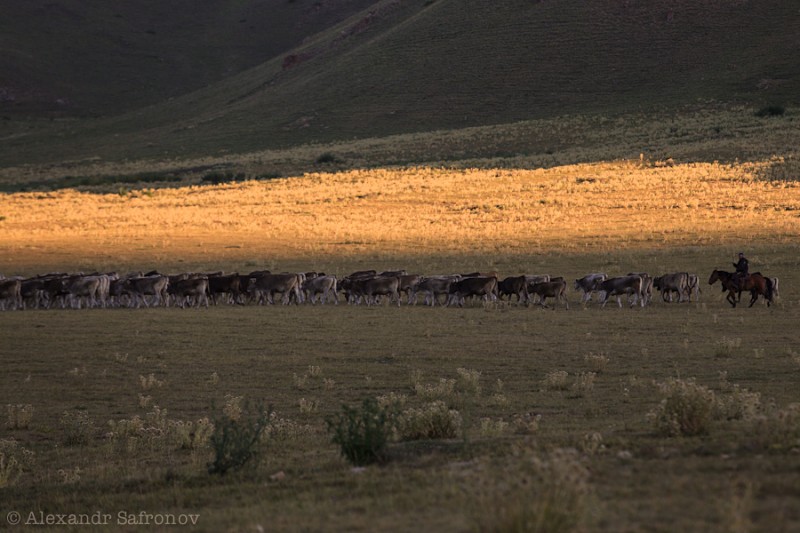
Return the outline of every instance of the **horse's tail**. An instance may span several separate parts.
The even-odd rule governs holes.
[[[766,287],[766,292],[765,296],[768,301],[772,302],[773,298],[774,288],[772,279],[765,277]]]

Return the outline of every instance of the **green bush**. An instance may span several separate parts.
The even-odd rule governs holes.
[[[326,419],[329,432],[333,433],[332,442],[340,446],[341,455],[347,459],[352,465],[360,466],[383,461],[385,457],[385,450],[391,431],[390,416],[387,408],[381,407],[376,399],[369,398],[362,401],[361,409],[342,405],[342,412]]]
[[[263,403],[259,403],[253,412],[248,402],[238,417],[234,418],[226,416],[214,421],[214,429],[209,441],[214,451],[214,460],[208,464],[208,473],[224,475],[228,470],[234,470],[240,468],[250,461],[256,459],[258,455],[258,445],[262,434],[268,426],[272,410],[264,408]]]
[[[63,443],[67,446],[80,446],[88,444],[95,430],[95,426],[89,417],[88,411],[65,411],[60,419],[60,423],[64,431]]]
[[[344,162],[334,154],[329,152],[326,152],[317,157],[316,162],[318,164],[326,164],[340,163]]]
[[[766,117],[781,116],[785,114],[785,107],[781,105],[770,105],[760,108],[755,114],[756,116],[761,117]]]
[[[246,175],[243,173],[223,172],[210,172],[202,177],[201,180],[203,183],[215,185],[218,184],[222,184],[237,181],[242,181],[246,179]]]

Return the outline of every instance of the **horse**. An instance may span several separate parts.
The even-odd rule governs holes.
[[[729,303],[734,307],[741,298],[741,293],[746,290],[751,292],[751,300],[748,307],[752,307],[757,300],[759,295],[763,295],[767,301],[767,305],[770,306],[773,300],[773,283],[771,279],[765,277],[758,272],[739,278],[733,273],[714,269],[709,279],[709,284],[712,285],[718,280],[720,281],[724,291],[728,291],[726,298]]]

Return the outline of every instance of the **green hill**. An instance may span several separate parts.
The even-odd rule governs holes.
[[[182,85],[170,85],[166,80],[185,76],[154,76],[146,96],[126,98],[121,81],[108,82],[117,92],[106,98],[89,94],[80,107],[110,110],[119,99],[121,114],[91,119],[68,119],[44,124],[12,118],[3,122],[1,165],[98,157],[104,159],[175,158],[285,147],[300,144],[485,125],[577,114],[616,114],[691,105],[796,105],[800,99],[800,13],[794,1],[599,0],[595,1],[386,0],[374,3],[340,22],[330,15],[325,28],[289,50],[290,35],[264,47],[270,57],[243,71],[258,55],[250,54],[226,77],[225,58],[240,46],[251,46],[254,38],[230,25],[209,24],[220,34],[201,32],[202,21],[224,11],[231,22],[266,3],[253,1],[216,2],[216,9],[195,16],[193,28],[178,23],[193,10],[187,4],[154,18],[175,20],[155,34],[183,29],[174,41],[192,45],[171,50],[172,63],[162,70],[177,71],[213,56],[215,68],[186,75]],[[82,49],[96,53],[106,43],[95,32],[81,40]],[[271,2],[285,10],[308,13],[311,2]],[[133,77],[144,70],[140,47],[127,64]],[[343,15],[355,2],[315,2]],[[101,2],[84,2],[85,11],[102,10],[106,21],[112,11]],[[44,64],[33,63],[35,74],[48,80]],[[156,13],[156,3],[139,2],[141,11]],[[119,57],[131,51],[124,42],[116,42]],[[237,35],[228,47],[218,48],[232,32]],[[140,21],[136,26],[146,32],[148,25]],[[265,30],[276,27],[265,18]]]
[[[335,3],[276,0],[247,1],[213,0],[198,1],[192,0],[135,0],[120,2],[97,0],[27,0],[15,4],[0,21],[0,113],[7,117],[44,116],[49,117],[114,115],[188,93],[262,63],[301,43],[306,37],[313,35],[371,4],[373,0],[353,0]]]

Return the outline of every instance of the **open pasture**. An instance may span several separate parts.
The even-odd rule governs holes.
[[[573,278],[591,271],[695,271],[704,289],[700,303],[668,304],[658,301],[643,309],[580,307],[573,292],[571,311],[491,305],[462,308],[319,306],[212,307],[208,310],[161,309],[9,312],[0,314],[0,403],[7,412],[2,428],[2,512],[75,514],[111,513],[107,529],[124,530],[117,513],[198,514],[199,531],[345,530],[505,530],[536,517],[544,530],[673,531],[790,531],[800,526],[800,411],[797,406],[800,357],[797,236],[800,201],[796,181],[763,181],[759,174],[770,162],[727,165],[618,162],[529,171],[420,169],[360,171],[182,190],[143,190],[122,196],[67,192],[9,194],[0,198],[2,273],[28,275],[51,270],[296,270],[317,269],[340,275],[361,268],[400,268],[427,273],[492,269],[503,275],[543,272]],[[383,464],[355,469],[341,457],[326,428],[326,418],[374,397],[423,425],[431,438],[412,438],[398,428]],[[207,472],[215,451],[207,435],[211,424],[248,413],[260,399],[275,412],[259,447],[260,459],[221,477]],[[779,306],[732,309],[706,282],[712,268],[726,268],[740,248],[749,255],[751,268],[782,279]]]

